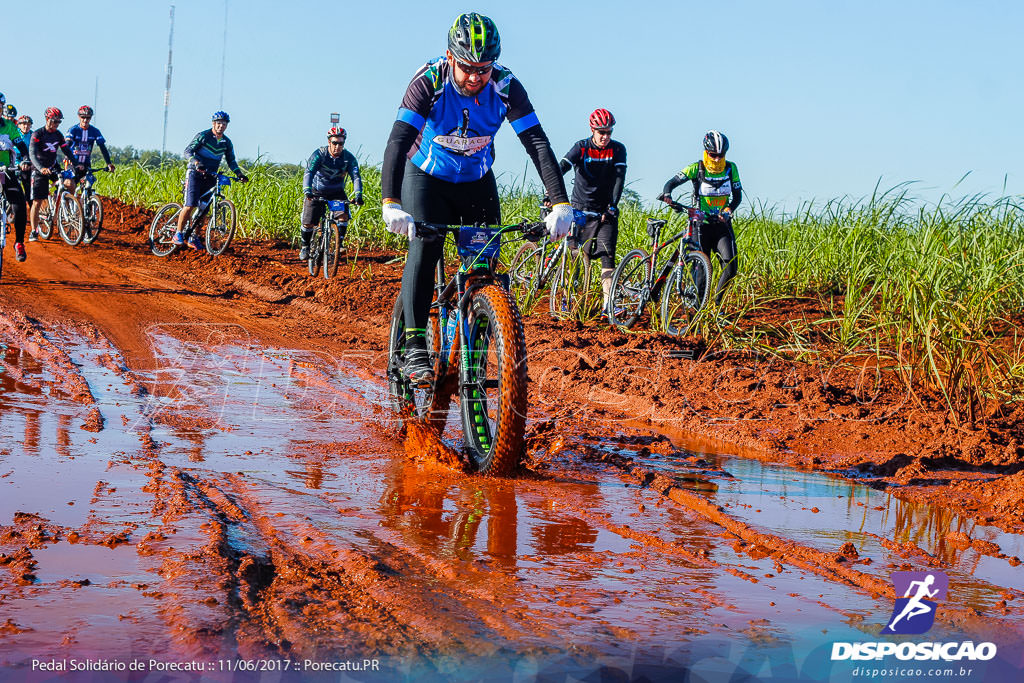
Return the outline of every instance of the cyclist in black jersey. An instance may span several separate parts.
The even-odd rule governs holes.
[[[402,296],[405,315],[407,347],[405,373],[413,384],[424,385],[433,380],[425,339],[435,268],[444,244],[444,236],[420,237],[414,234],[414,221],[453,225],[484,223],[493,225],[501,222],[498,188],[491,166],[494,160],[493,137],[506,118],[531,157],[554,205],[546,220],[549,232],[558,239],[567,235],[573,217],[558,164],[524,87],[507,68],[495,62],[500,54],[500,37],[492,19],[476,13],[460,14],[449,31],[447,53],[423,66],[415,75],[404,96],[385,151],[382,168],[383,219],[392,233],[409,236],[409,254],[402,277]]]
[[[722,267],[715,295],[716,305],[720,306],[726,287],[738,272],[738,257],[735,236],[732,225],[732,212],[741,204],[742,190],[737,166],[732,162],[726,162],[725,155],[729,148],[729,142],[725,135],[712,129],[704,137],[704,154],[702,160],[691,164],[667,181],[658,199],[668,202],[674,189],[686,182],[693,182],[693,204],[706,214],[700,233],[701,250],[710,257],[713,252],[717,254]]]
[[[317,224],[323,219],[327,200],[347,200],[345,188],[346,177],[352,177],[354,197],[351,202],[359,207],[363,204],[362,185],[358,162],[352,153],[344,149],[347,133],[344,128],[332,127],[328,132],[328,145],[315,150],[308,159],[303,179],[304,198],[301,221],[302,225],[301,236],[300,260],[308,260],[310,241]],[[339,243],[343,245],[347,228],[339,225]],[[344,223],[349,219],[346,215]]]
[[[587,258],[601,258],[601,280],[603,295],[602,309],[606,309],[611,288],[611,278],[614,271],[618,232],[618,203],[621,197],[626,171],[626,149],[624,145],[611,139],[615,118],[607,109],[598,108],[592,113],[589,120],[592,136],[576,142],[559,163],[562,174],[575,167],[572,207],[601,215],[589,219],[579,235],[587,250]],[[574,250],[578,245],[570,244]]]
[[[73,152],[58,128],[64,117],[59,108],[50,107],[45,111],[45,125],[33,132],[29,146],[29,158],[33,167],[31,178],[31,202],[29,218],[32,230],[29,241],[35,241],[37,233],[39,213],[43,203],[48,200],[50,183],[58,180],[57,158],[59,152],[63,153],[64,158],[73,164]],[[50,208],[56,213],[56,207]]]

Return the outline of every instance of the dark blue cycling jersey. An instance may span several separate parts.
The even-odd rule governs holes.
[[[185,149],[185,156],[189,161],[189,167],[194,169],[212,174],[218,171],[222,158],[226,161],[230,169],[237,174],[242,174],[236,162],[232,143],[226,135],[222,135],[218,141],[210,128],[197,134]]]
[[[494,160],[493,137],[507,118],[518,135],[540,123],[523,86],[509,70],[495,62],[489,83],[474,97],[464,96],[457,91],[449,76],[450,66],[443,56],[422,66],[408,86],[396,119],[411,125],[420,132],[409,158],[417,166],[429,175],[452,182],[467,182],[479,180],[490,170]]]
[[[344,196],[346,176],[351,176],[353,183],[354,193],[358,195],[362,192],[362,183],[357,159],[347,150],[343,150],[339,156],[334,157],[328,152],[328,147],[324,146],[315,150],[308,159],[303,179],[303,189],[306,194],[314,193],[325,197]]]
[[[106,163],[110,164],[110,157],[106,147],[106,141],[99,129],[91,125],[87,128],[83,128],[80,124],[76,124],[67,133],[66,140],[72,151],[73,156],[77,164],[89,166],[91,159],[92,150],[94,143],[98,146]]]

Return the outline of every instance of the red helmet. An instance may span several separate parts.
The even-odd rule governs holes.
[[[328,138],[337,137],[341,138],[343,141],[347,139],[347,133],[345,129],[341,127],[333,127],[328,130],[327,136]]]
[[[592,129],[603,128],[609,128],[615,125],[615,118],[608,109],[598,108],[590,116],[589,122]]]
[[[50,107],[45,110],[45,117],[47,120],[52,119],[63,120],[63,115],[60,109],[56,107]]]
[[[78,115],[81,116],[89,116],[89,117],[93,116],[93,109],[87,105],[82,105],[78,110]]]

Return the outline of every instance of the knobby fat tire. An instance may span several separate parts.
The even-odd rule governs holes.
[[[422,390],[421,402],[417,403],[415,391],[405,377],[403,372],[405,361],[405,317],[402,299],[399,293],[393,307],[389,332],[388,355],[388,370],[389,392],[393,400],[393,408],[405,419],[416,419],[423,420],[439,434],[446,423],[452,392],[436,392],[437,380],[428,390]],[[436,371],[440,345],[439,327],[436,309],[432,309],[429,319],[427,331],[427,343],[431,356],[431,363]]]
[[[481,354],[486,360],[488,347],[494,347],[498,368],[485,368],[484,381],[489,374],[499,381],[495,392],[498,403],[496,423],[492,429],[487,418],[487,402],[490,398],[485,387],[483,401],[469,393],[475,390],[472,386],[463,386],[460,401],[465,442],[474,466],[480,473],[493,476],[506,476],[512,474],[519,465],[524,448],[527,402],[527,368],[525,335],[520,315],[509,292],[495,283],[482,287],[473,294],[469,309],[470,343],[476,347],[470,349],[471,357],[468,372],[479,371]],[[481,434],[476,418],[482,414],[486,432]]]

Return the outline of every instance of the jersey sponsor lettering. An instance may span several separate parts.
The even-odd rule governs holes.
[[[494,159],[493,136],[507,118],[517,133],[539,124],[525,90],[511,72],[498,64],[494,65],[490,80],[478,94],[471,96],[461,94],[451,81],[450,67],[444,58],[440,57],[421,68],[411,82],[402,101],[398,119],[418,128],[420,133],[409,157],[411,162],[430,175],[450,182],[468,182],[480,179],[490,170]]]
[[[88,165],[90,161],[94,144],[100,144],[105,145],[105,139],[100,131],[94,126],[89,126],[89,128],[83,128],[77,124],[69,130],[66,138],[76,162],[81,164]]]

